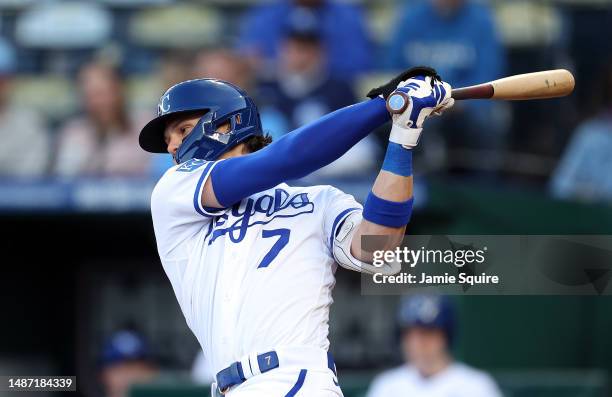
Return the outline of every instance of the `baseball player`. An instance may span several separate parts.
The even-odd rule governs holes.
[[[403,350],[407,360],[406,364],[386,372],[375,378],[366,397],[401,396],[438,397],[501,397],[501,393],[494,381],[488,374],[453,360],[450,351],[455,325],[455,316],[454,309],[448,298],[441,296],[416,295],[402,300],[398,314],[398,324],[402,331],[401,338]]]
[[[348,269],[369,273],[380,271],[390,273],[398,270],[392,263],[378,269],[368,263],[368,255],[361,250],[361,235],[386,235],[388,248],[393,248],[401,241],[412,210],[412,148],[417,144],[425,119],[452,106],[451,87],[428,68],[414,68],[368,93],[371,99],[339,110],[286,135],[274,143],[263,133],[256,106],[245,92],[232,84],[214,79],[198,79],[180,83],[167,90],[159,101],[158,116],[144,127],[140,135],[140,146],[150,152],[170,152],[177,164],[165,173],[152,192],[151,210],[159,254],[188,325],[197,338],[214,373],[213,395],[223,394],[232,397],[267,396],[341,396],[333,361],[328,352],[328,321],[337,264]],[[388,106],[396,112],[384,164],[363,207],[350,196],[330,186],[292,187],[284,182],[303,177],[337,159],[373,130],[391,118],[386,103],[388,97]]]

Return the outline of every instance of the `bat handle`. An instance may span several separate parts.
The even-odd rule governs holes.
[[[493,97],[494,93],[494,89],[493,85],[489,83],[482,84],[468,87],[453,89],[451,95],[455,100],[476,99],[489,99]]]

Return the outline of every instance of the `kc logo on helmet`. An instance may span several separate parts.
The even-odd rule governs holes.
[[[162,115],[169,111],[170,109],[170,102],[169,93],[166,93],[160,100],[160,102],[158,108],[158,115]]]

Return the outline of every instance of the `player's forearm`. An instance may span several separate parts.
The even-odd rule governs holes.
[[[343,108],[288,134],[264,149],[248,155],[222,161],[212,171],[211,184],[217,203],[205,201],[204,205],[227,207],[255,193],[268,189],[288,180],[301,178],[329,164],[340,157],[377,127],[388,121],[390,117],[382,98],[377,98]]]
[[[388,148],[382,168],[364,205],[363,218],[351,242],[351,253],[357,258],[365,262],[371,262],[372,251],[381,250],[394,250],[401,242],[411,214],[413,197],[412,151],[394,143],[390,143]],[[386,236],[386,239],[376,239],[377,247],[368,247],[368,251],[362,250],[361,237],[366,235]]]
[[[393,250],[400,244],[405,233],[406,225],[395,227],[384,226],[364,219],[359,226],[352,241],[351,248],[351,253],[357,258],[365,262],[372,262],[372,252],[363,251],[361,246],[362,236],[386,236],[386,238],[378,241],[380,246],[368,248],[376,248],[376,250]],[[382,170],[379,174],[373,186],[372,191],[379,198],[393,202],[404,202],[410,200],[413,194],[413,176],[406,177],[394,174],[390,172]]]

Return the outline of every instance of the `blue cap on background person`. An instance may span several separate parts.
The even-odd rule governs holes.
[[[16,72],[17,60],[15,50],[9,42],[2,38],[0,38],[0,76],[5,76],[14,74]]]
[[[149,361],[152,357],[149,347],[144,337],[135,331],[127,330],[121,330],[111,335],[106,341],[103,346],[100,359],[100,367],[107,367],[119,363],[129,361]]]
[[[412,295],[403,297],[400,303],[397,320],[400,328],[404,330],[415,327],[434,329],[440,329],[444,331],[447,337],[450,346],[454,337],[455,327],[455,309],[451,301],[448,297],[439,295]]]
[[[290,38],[313,41],[320,41],[323,34],[319,16],[314,10],[303,7],[298,7],[293,9],[287,19],[286,26],[286,36]]]

